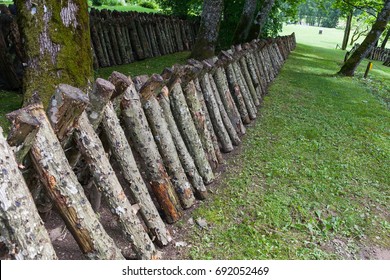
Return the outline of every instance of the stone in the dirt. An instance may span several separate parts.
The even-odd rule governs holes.
[[[206,220],[202,218],[198,218],[196,221],[196,222],[199,226],[200,227],[203,229],[207,228],[207,222]]]
[[[190,225],[194,225],[194,220],[195,219],[191,218],[186,222]]]
[[[187,242],[181,241],[180,242],[176,242],[175,245],[177,247],[186,247],[188,245]]]

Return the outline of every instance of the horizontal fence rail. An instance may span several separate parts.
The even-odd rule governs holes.
[[[95,81],[93,89],[88,95],[69,85],[60,85],[52,98],[48,110],[44,110],[38,98],[32,104],[6,115],[13,122],[7,141],[3,136],[0,126],[0,201],[1,235],[8,252],[6,258],[21,259],[57,259],[52,242],[38,212],[45,213],[53,207],[59,214],[76,241],[86,259],[120,259],[129,258],[105,229],[97,216],[102,198],[124,239],[131,245],[132,256],[139,259],[159,259],[158,247],[167,245],[173,240],[166,223],[173,224],[181,219],[186,209],[193,207],[197,200],[207,199],[208,187],[216,178],[216,173],[224,163],[224,155],[231,152],[240,145],[248,124],[253,123],[259,114],[260,106],[269,86],[277,76],[289,54],[296,47],[295,34],[266,40],[257,40],[233,47],[208,60],[201,61],[191,60],[185,65],[176,65],[163,71],[160,75],[129,77],[114,71],[108,81],[99,78]],[[38,193],[42,193],[50,203],[43,211]]]

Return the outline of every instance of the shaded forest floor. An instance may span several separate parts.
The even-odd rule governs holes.
[[[226,171],[212,190],[209,199],[175,227],[175,243],[166,250],[165,258],[192,259],[390,259],[390,178],[389,174],[390,166],[390,69],[376,64],[367,81],[362,79],[365,62],[360,68],[355,78],[343,78],[334,76],[341,64],[344,52],[305,45],[298,45],[297,49],[293,52],[265,98],[258,119],[247,131],[239,154],[228,156],[226,163]],[[200,218],[208,225],[202,228],[195,223]]]

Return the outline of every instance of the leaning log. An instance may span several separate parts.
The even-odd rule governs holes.
[[[173,223],[179,220],[182,214],[180,208],[180,204],[165,168],[164,169],[163,161],[156,145],[141,104],[139,95],[132,81],[128,79],[129,86],[125,91],[121,104],[122,112],[122,116],[128,137],[135,149],[141,156],[147,175],[148,180],[159,204],[165,215],[165,217],[168,223]]]
[[[231,94],[225,72],[222,67],[222,63],[218,59],[215,71],[213,75],[214,80],[217,88],[219,92],[219,95],[229,117],[231,122],[235,128],[239,136],[245,135],[246,131],[245,126],[244,126],[236,105]]]
[[[86,197],[83,188],[79,183],[69,164],[58,140],[43,109],[43,104],[32,104],[20,110],[28,112],[33,117],[37,118],[41,125],[34,144],[30,152],[34,167],[37,171],[48,195],[50,197],[82,251],[88,259],[124,259],[120,251],[112,240],[104,230]],[[13,114],[18,115],[19,110]]]
[[[82,115],[76,116],[77,125],[74,128],[70,127],[70,133],[74,132],[73,136],[81,154],[87,163],[95,184],[107,202],[113,215],[117,217],[122,230],[125,236],[131,244],[133,249],[139,258],[144,259],[154,259],[156,252],[155,248],[149,237],[144,230],[137,216],[125,194],[110,164],[109,159],[105,156],[105,152],[102,144],[93,127],[89,121],[87,113],[83,111]],[[55,99],[60,101],[55,108],[49,106],[49,111],[54,108],[65,115],[69,114],[63,108],[71,108],[66,103],[74,104],[84,93],[72,87],[63,85],[59,88],[63,91],[57,91]],[[98,79],[94,87],[94,91],[102,92],[101,96],[110,97],[115,89],[113,85],[107,81]],[[97,121],[101,120],[105,105],[102,101],[96,108],[92,108],[89,115],[93,121]],[[57,124],[62,124],[62,116],[57,116],[57,123],[53,124],[53,128]],[[62,97],[67,96],[67,92],[71,92],[71,96],[61,100]],[[94,104],[97,103],[95,98]]]
[[[190,185],[187,179],[178,155],[171,135],[161,109],[155,95],[159,93],[163,86],[163,78],[158,75],[153,75],[142,87],[140,90],[141,102],[156,143],[163,160],[166,169],[171,178],[172,183],[180,200],[182,207],[185,209],[189,208],[194,205],[195,199]]]
[[[200,176],[193,159],[188,150],[180,133],[175,121],[170,107],[169,92],[168,88],[165,85],[157,97],[164,116],[171,134],[179,156],[181,163],[188,178],[191,184],[194,189],[196,197],[199,199],[205,199],[207,195],[207,190],[204,184],[201,176]]]
[[[127,140],[124,132],[121,128],[120,123],[112,103],[109,102],[104,111],[104,115],[102,121],[102,128],[107,139],[113,156],[121,169],[122,174],[128,185],[135,202],[139,205],[142,218],[149,230],[151,237],[161,246],[166,246],[172,239],[153,202],[146,185],[143,180],[135,160],[130,146]],[[128,78],[122,74],[115,72],[110,76],[110,80],[116,83],[118,91],[124,91],[127,84]]]
[[[228,153],[233,151],[233,145],[231,141],[228,133],[225,127],[214,95],[213,90],[211,86],[210,79],[207,72],[203,77],[200,78],[200,83],[202,90],[206,103],[215,132],[218,138],[219,143],[221,144],[221,148],[223,152]]]
[[[214,171],[218,166],[218,161],[213,144],[211,137],[211,134],[207,126],[206,115],[198,98],[197,91],[194,82],[190,73],[186,73],[186,77],[181,77],[187,81],[181,83],[187,104],[193,120],[207,157],[210,164]],[[196,74],[195,68],[192,69],[193,73],[191,74]]]
[[[171,81],[169,86],[170,90],[170,94],[171,108],[177,124],[181,132],[186,144],[189,151],[194,159],[196,165],[198,170],[204,181],[206,185],[210,183],[214,180],[214,175],[205,153],[201,142],[194,124],[185,99],[180,83],[180,79],[174,77]]]
[[[8,253],[13,259],[22,260],[50,260],[57,259],[57,257],[47,232],[39,215],[30,192],[18,167],[18,164],[11,148],[5,140],[3,136],[3,131],[0,126],[0,222],[0,231],[3,241],[8,249]],[[22,134],[31,122],[27,122],[21,130]],[[35,131],[37,127],[33,126],[29,131]],[[36,119],[31,121],[35,123]]]

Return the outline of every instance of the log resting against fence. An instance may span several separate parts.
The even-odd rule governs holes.
[[[366,58],[370,60],[382,61],[384,66],[390,66],[390,49],[385,48],[375,47],[370,51]],[[351,56],[354,51],[359,47],[359,44],[355,44],[353,48],[349,51],[348,56]]]
[[[69,145],[71,137],[77,143],[74,147],[86,162],[94,182],[99,188],[118,224],[137,258],[152,259],[157,257],[156,245],[163,246],[168,244],[172,239],[163,221],[173,223],[180,219],[184,210],[195,204],[195,198],[205,199],[207,195],[207,185],[215,179],[218,165],[223,163],[223,155],[240,144],[241,138],[246,132],[244,124],[254,122],[256,115],[249,116],[248,109],[257,112],[269,85],[279,72],[283,63],[295,46],[295,35],[262,41],[256,40],[242,46],[237,46],[208,61],[189,61],[188,65],[181,66],[177,65],[159,75],[131,79],[115,71],[110,78],[111,83],[100,79],[96,81],[93,93],[88,96],[83,94],[77,89],[64,85],[59,87],[47,115],[38,102],[7,115],[14,122],[7,143],[0,136],[0,217],[2,221],[1,234],[9,251],[8,258],[45,259],[56,258],[46,231],[30,198],[26,183],[17,168],[27,151],[47,193],[87,259],[124,259],[122,253],[99,221],[78,180],[67,159],[62,145]],[[26,210],[36,226],[33,230],[38,239],[31,238],[31,228],[26,228],[23,221]],[[23,189],[17,193],[8,190],[17,183]],[[122,173],[124,180],[118,180],[118,172],[114,172],[113,163]],[[11,211],[20,211],[20,206],[27,207],[22,214],[10,215]],[[122,122],[120,122],[114,105],[119,103]],[[105,151],[99,137],[105,137],[108,144]],[[208,157],[207,149],[215,152],[214,157]],[[125,188],[129,188],[131,196],[127,197]]]

